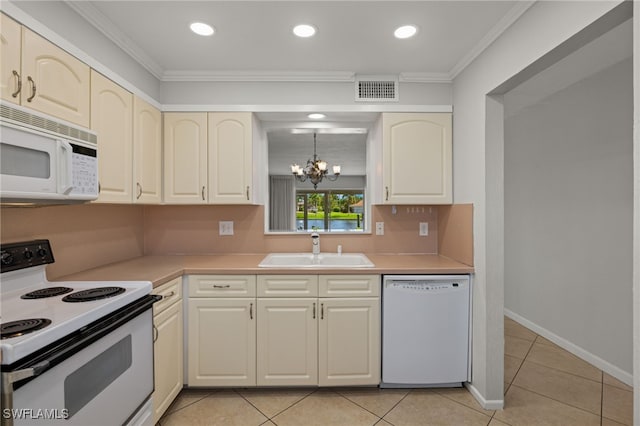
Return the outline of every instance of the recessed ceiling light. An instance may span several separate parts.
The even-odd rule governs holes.
[[[305,24],[301,24],[299,25],[298,25],[293,28],[293,32],[296,36],[305,38],[313,36],[316,32],[316,28],[311,25]]]
[[[322,119],[326,117],[326,115],[321,113],[310,113],[312,114],[308,114],[308,118],[313,119]]]
[[[394,35],[396,38],[403,39],[410,38],[416,34],[418,30],[416,26],[412,25],[406,25],[404,26],[399,27],[394,31]]]
[[[190,25],[190,29],[195,33],[202,36],[209,36],[213,34],[215,29],[211,26],[205,23],[197,22],[195,22]]]

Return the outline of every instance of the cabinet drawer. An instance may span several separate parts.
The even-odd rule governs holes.
[[[255,297],[256,293],[256,275],[193,275],[188,277],[189,293],[189,297]]]
[[[380,275],[319,275],[319,297],[379,297],[380,293]]]
[[[260,275],[257,277],[258,289],[258,297],[317,297],[318,293],[318,275]]]
[[[152,294],[160,295],[164,298],[153,305],[153,312],[154,316],[162,312],[176,302],[182,299],[182,278],[178,277],[156,288],[152,292]]]

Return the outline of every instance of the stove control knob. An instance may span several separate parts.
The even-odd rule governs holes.
[[[12,255],[9,252],[3,251],[0,256],[0,261],[2,264],[3,265],[10,265],[12,264],[14,259]]]
[[[42,247],[39,247],[36,252],[38,256],[43,257],[45,257],[48,253],[47,249]]]
[[[24,258],[28,260],[33,258],[34,254],[33,251],[27,249],[27,250],[24,251]]]

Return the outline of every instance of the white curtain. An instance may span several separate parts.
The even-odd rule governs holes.
[[[269,229],[272,231],[296,231],[295,210],[296,204],[294,176],[278,176],[272,175],[270,178],[270,214],[269,219],[270,225]]]

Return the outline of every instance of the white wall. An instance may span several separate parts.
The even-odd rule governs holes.
[[[502,170],[502,157],[493,151],[500,152],[500,140],[486,139],[487,94],[618,5],[618,2],[577,2],[537,2],[468,67],[455,78],[453,87],[454,123],[454,203],[474,203],[474,263],[475,267],[473,313],[473,366],[471,391],[487,407],[499,408],[503,402],[503,324],[502,320],[504,283],[499,261],[488,262],[496,253],[490,248],[502,246],[502,233],[500,188],[487,187],[487,183],[500,185],[499,172],[496,180],[487,180],[487,171]],[[493,100],[488,105],[493,109]],[[493,153],[487,157],[487,150]]]
[[[581,355],[609,373],[630,384],[632,376],[633,333],[632,289],[633,159],[632,128],[633,119],[632,58],[627,59],[514,113],[511,92],[504,95],[505,117],[504,143],[505,177],[505,308],[559,338],[582,350]],[[535,86],[528,89],[535,94]]]
[[[161,100],[167,110],[176,110],[193,109],[192,105],[204,106],[210,110],[230,105],[250,106],[255,111],[262,110],[261,106],[268,105],[346,105],[373,111],[393,110],[404,106],[443,105],[452,105],[452,91],[450,83],[400,83],[398,91],[399,95],[399,102],[388,102],[372,103],[355,101],[355,82],[163,82]]]

